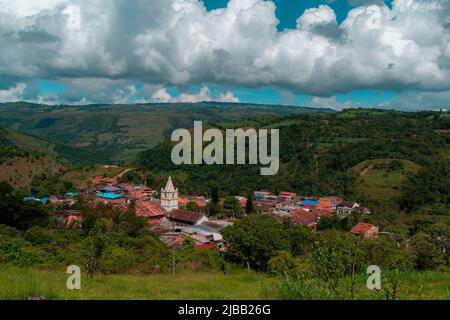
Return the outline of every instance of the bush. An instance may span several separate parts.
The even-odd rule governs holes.
[[[28,267],[43,264],[51,261],[51,257],[40,249],[32,247],[29,243],[20,238],[4,236],[5,235],[0,235],[0,263],[10,263],[22,267]]]
[[[295,258],[287,251],[283,250],[278,253],[278,255],[271,258],[268,263],[268,273],[272,275],[279,276],[290,276],[297,277],[301,272],[300,262],[299,259]]]
[[[380,237],[375,239],[367,239],[362,242],[362,252],[364,256],[364,261],[369,265],[377,265],[384,268],[391,269],[397,268],[400,269],[407,270],[412,268],[414,264],[413,257],[407,251],[402,249],[397,246],[396,242],[388,238]]]
[[[0,235],[8,236],[9,237],[16,237],[20,234],[19,233],[15,228],[7,226],[8,225],[0,225]]]
[[[100,270],[102,273],[107,274],[122,273],[130,269],[136,265],[136,256],[131,253],[123,248],[116,246],[111,246],[106,252],[101,265]]]
[[[46,229],[37,226],[31,228],[27,230],[24,236],[24,240],[28,241],[34,245],[40,245],[51,242],[52,238],[53,238],[52,233],[52,232]]]

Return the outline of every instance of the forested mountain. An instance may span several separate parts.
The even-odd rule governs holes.
[[[212,123],[228,123],[261,116],[269,117],[282,116],[298,113],[308,113],[320,111],[333,112],[329,110],[296,107],[221,103],[203,103],[189,104],[185,103],[163,104],[66,106],[53,106],[24,103],[14,103],[0,104],[0,124],[21,132],[34,135],[57,144],[84,148],[101,155],[112,161],[132,161],[139,152],[146,150],[158,144],[161,140],[175,129],[192,127],[194,119]]]
[[[292,190],[302,195],[313,196],[336,194],[364,201],[391,202],[408,210],[416,210],[422,206],[442,204],[449,206],[449,178],[450,159],[449,144],[450,114],[435,112],[405,113],[393,111],[373,110],[348,110],[336,113],[298,114],[276,119],[257,119],[251,123],[258,128],[280,128],[280,151],[281,165],[278,175],[266,177],[260,176],[259,171],[260,166],[233,166],[227,165],[219,166],[193,165],[175,166],[169,157],[174,143],[165,141],[154,148],[140,154],[137,163],[140,167],[158,174],[166,174],[176,172],[175,178],[182,191],[189,192],[206,193],[214,187],[227,192],[241,194],[251,190],[267,189],[273,191]],[[232,128],[244,127],[249,124],[235,123]]]

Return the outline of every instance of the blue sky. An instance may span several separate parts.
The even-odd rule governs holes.
[[[307,9],[317,7],[322,4],[330,6],[335,12],[339,23],[345,19],[349,10],[354,7],[349,4],[349,1],[345,0],[326,1],[314,0],[273,0],[277,7],[276,14],[281,23],[278,26],[278,30],[282,31],[286,28],[295,28],[297,18]],[[211,10],[219,8],[223,8],[227,6],[228,0],[203,0],[208,10]],[[392,1],[389,0],[385,3],[391,7]]]
[[[98,0],[87,6],[85,0],[20,1],[0,0],[0,7],[10,23],[0,25],[0,102],[24,100],[56,104],[178,102],[212,101],[335,107],[339,109],[347,107],[383,107],[407,110],[446,108],[450,105],[450,28],[447,23],[450,1],[428,0],[275,0],[203,0],[167,0],[150,4],[143,1],[121,2]]]

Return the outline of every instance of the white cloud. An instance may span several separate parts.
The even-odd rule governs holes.
[[[217,96],[213,96],[209,88],[207,87],[202,87],[198,93],[182,93],[176,97],[172,97],[165,88],[161,88],[154,93],[151,98],[151,101],[156,102],[163,103],[186,102],[184,103],[206,102],[210,101],[225,102],[229,102],[236,103],[240,100],[230,91],[224,92],[226,93],[221,93]]]
[[[26,88],[26,84],[22,83],[19,83],[14,87],[4,90],[0,90],[0,101],[5,101],[14,102],[22,100],[22,97]]]
[[[390,100],[384,103],[383,107],[412,111],[423,110],[434,110],[445,109],[450,110],[450,91],[446,91],[442,92],[414,92],[406,94]]]
[[[18,79],[17,83],[25,83],[31,79],[57,79],[68,84],[74,100],[88,97],[83,92],[90,91],[88,79],[106,84],[105,95],[113,96],[120,91],[119,83],[124,87],[140,82],[150,85],[189,87],[195,85],[213,84],[250,87],[269,86],[304,94],[325,97],[360,89],[437,91],[450,91],[450,0],[395,0],[391,9],[381,1],[351,1],[357,5],[364,5],[351,10],[345,20],[338,26],[334,11],[326,5],[308,10],[297,20],[297,28],[278,33],[274,2],[259,0],[230,0],[228,7],[208,12],[200,0],[168,0],[149,3],[145,0],[126,1],[50,0],[41,1],[27,0],[0,0],[0,77]],[[181,98],[187,101],[203,98],[194,94],[186,94]],[[161,99],[176,99],[165,96],[161,91]],[[219,97],[223,99],[234,99],[234,97]],[[125,97],[129,90],[123,88]]]

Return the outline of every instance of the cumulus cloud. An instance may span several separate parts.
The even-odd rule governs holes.
[[[234,96],[234,95],[230,90],[225,93],[221,93],[217,96],[213,96],[209,88],[203,86],[198,93],[182,93],[176,97],[172,97],[164,87],[158,90],[152,95],[151,100],[153,102],[165,103],[182,102],[188,103],[203,102],[213,101],[224,102],[228,102],[235,103],[240,102],[238,98]]]
[[[21,100],[23,95],[26,88],[26,84],[22,83],[20,83],[15,86],[16,87],[12,87],[6,90],[0,90],[0,102],[3,101],[15,102]]]
[[[273,2],[260,0],[230,0],[227,7],[208,12],[202,2],[197,0],[168,0],[149,3],[145,0],[126,1],[122,0],[39,0],[0,0],[0,78],[15,78],[17,83],[25,83],[31,79],[55,79],[68,84],[69,90],[66,98],[77,100],[98,95],[89,88],[90,84],[97,81],[105,86],[105,95],[114,97],[123,89],[123,96],[136,95],[131,88],[136,82],[165,87],[215,84],[246,87],[273,86],[281,90],[321,97],[328,97],[354,90],[373,89],[401,91],[405,89],[432,92],[450,91],[450,0],[395,0],[390,8],[381,1],[352,1],[355,6],[341,24],[337,24],[335,12],[325,5],[307,10],[297,19],[297,28],[278,32],[276,28],[278,23]],[[235,99],[230,92],[218,99]],[[164,96],[160,91],[160,98],[171,100],[178,98]],[[197,99],[191,94],[186,94],[183,99]]]

